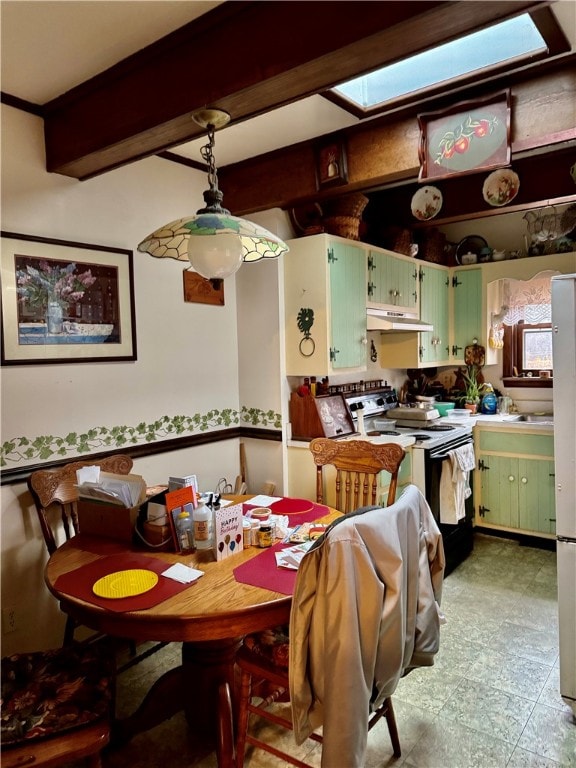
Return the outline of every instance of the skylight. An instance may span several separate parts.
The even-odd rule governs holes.
[[[394,100],[454,81],[475,73],[483,73],[511,62],[516,62],[548,52],[547,44],[529,14],[524,14],[413,56],[342,84],[331,90],[361,108],[367,110]]]

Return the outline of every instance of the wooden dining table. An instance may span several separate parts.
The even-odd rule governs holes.
[[[220,768],[235,768],[234,739],[235,657],[244,635],[289,622],[292,595],[238,581],[233,572],[239,566],[263,553],[262,549],[251,546],[218,562],[211,551],[199,551],[186,555],[138,548],[126,543],[89,537],[80,534],[67,541],[50,557],[45,570],[45,580],[49,590],[58,600],[62,611],[81,624],[110,636],[146,641],[182,642],[182,663],[159,676],[134,714],[115,722],[113,730],[113,743],[124,743],[135,735],[156,725],[183,710],[189,726],[203,743],[216,750]],[[186,588],[150,607],[136,610],[113,610],[73,594],[58,585],[67,575],[94,567],[103,567],[102,558],[121,557],[135,552],[158,560],[167,567],[174,563],[182,563],[203,571],[204,575]],[[340,514],[336,511],[323,505],[314,505],[320,522],[328,523]],[[251,496],[227,497],[234,503],[250,501]]]

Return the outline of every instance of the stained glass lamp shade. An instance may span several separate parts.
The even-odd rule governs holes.
[[[234,216],[221,205],[223,194],[218,188],[216,167],[212,151],[214,144],[214,129],[228,122],[230,116],[217,110],[206,110],[200,115],[195,117],[196,121],[208,128],[209,144],[202,148],[201,152],[208,165],[209,189],[204,192],[205,207],[192,216],[173,221],[156,230],[138,245],[138,251],[146,252],[155,257],[189,261],[196,272],[208,279],[222,279],[235,273],[244,262],[254,262],[266,258],[276,258],[288,250],[288,246],[280,239],[261,226],[247,220]]]

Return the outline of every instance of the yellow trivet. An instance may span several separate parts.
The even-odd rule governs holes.
[[[93,590],[94,594],[100,597],[113,599],[130,597],[142,594],[152,589],[158,583],[158,574],[152,571],[144,569],[130,569],[109,574],[97,580],[93,586]]]

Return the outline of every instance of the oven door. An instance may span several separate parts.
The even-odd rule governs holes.
[[[474,514],[473,493],[465,500],[465,517],[455,525],[440,523],[440,481],[445,462],[449,461],[448,452],[462,445],[468,444],[473,442],[471,435],[465,435],[454,440],[432,449],[424,449],[424,463],[426,491],[425,495],[435,519],[442,534],[446,561],[445,576],[457,567],[471,552],[473,548],[473,520]],[[473,472],[469,474],[470,487],[473,492]]]

